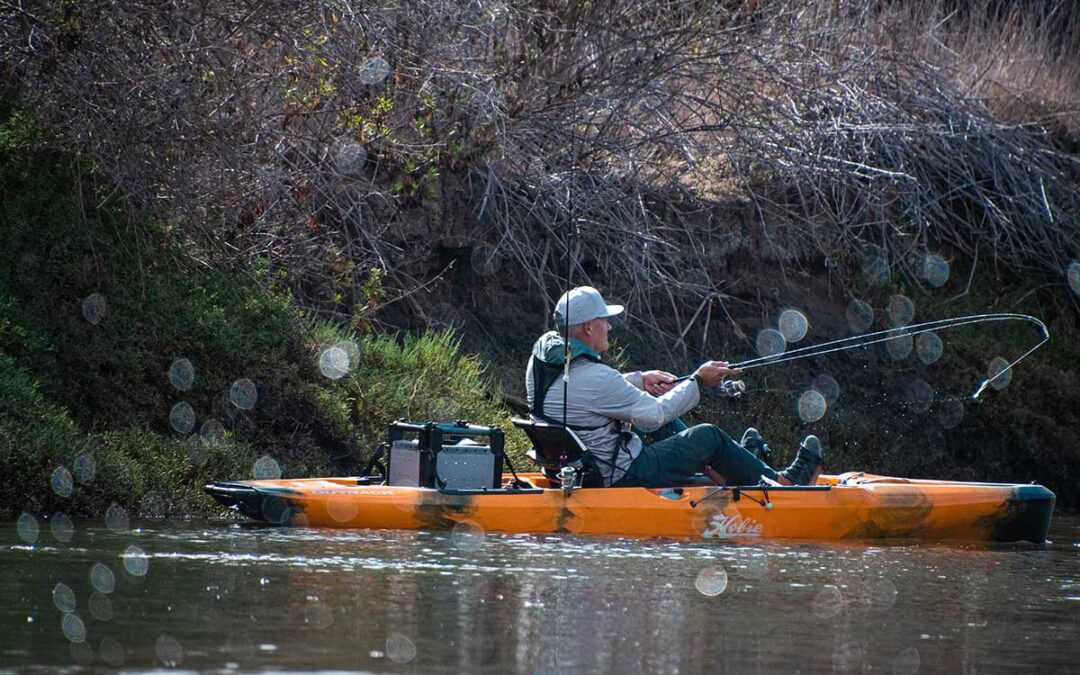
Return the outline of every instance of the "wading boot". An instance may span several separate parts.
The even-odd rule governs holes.
[[[810,485],[815,482],[824,465],[823,451],[819,439],[813,435],[808,435],[799,447],[795,458],[791,465],[779,473],[795,485]]]
[[[768,466],[772,468],[772,451],[762,437],[756,428],[751,427],[746,429],[739,444],[752,453]]]

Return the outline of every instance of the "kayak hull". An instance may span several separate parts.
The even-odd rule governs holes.
[[[900,539],[931,541],[1045,541],[1055,502],[1054,493],[1039,485],[976,483],[904,479],[855,473],[820,477],[816,486],[768,487],[754,486],[718,488],[703,484],[661,489],[629,488],[553,488],[541,474],[522,474],[536,488],[520,490],[445,490],[365,484],[364,479],[344,478],[262,480],[216,483],[204,489],[218,501],[255,520],[284,525],[337,528],[436,529],[470,528],[482,531],[720,539],[766,538],[834,540]]]

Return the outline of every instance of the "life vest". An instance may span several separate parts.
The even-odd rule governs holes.
[[[550,424],[563,426],[575,431],[593,431],[610,427],[612,432],[620,438],[611,461],[612,466],[625,445],[626,440],[621,421],[613,419],[603,425],[591,426],[573,425],[547,415],[544,411],[547,393],[563,376],[566,357],[565,342],[562,335],[554,330],[543,335],[535,344],[533,350],[533,403],[530,410],[532,415]],[[582,460],[585,471],[582,484],[585,487],[602,487],[604,483],[598,464],[599,459],[587,450]],[[580,360],[602,363],[601,356],[579,340],[570,338],[570,364]]]

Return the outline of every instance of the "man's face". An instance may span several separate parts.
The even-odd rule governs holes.
[[[589,333],[590,337],[589,346],[599,354],[608,350],[610,346],[608,336],[611,327],[607,318],[598,318],[589,322]]]

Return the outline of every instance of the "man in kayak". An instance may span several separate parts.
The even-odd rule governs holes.
[[[689,378],[680,382],[672,374],[657,370],[622,374],[602,362],[602,355],[609,347],[610,318],[623,312],[622,305],[608,305],[596,288],[585,286],[570,290],[559,299],[553,316],[561,332],[569,321],[570,366],[565,421],[593,455],[605,487],[663,487],[680,484],[700,471],[735,485],[756,485],[764,478],[788,485],[812,484],[822,469],[823,455],[819,440],[813,434],[805,438],[792,465],[780,472],[773,469],[715,425],[703,424],[688,428],[677,419],[698,404],[703,391],[714,391],[724,380],[741,372],[722,361],[707,361]],[[557,330],[542,335],[535,344],[526,371],[527,396],[533,418],[554,424],[563,424],[563,374],[567,351],[563,335]],[[743,444],[762,443],[756,431],[748,428]],[[646,445],[643,438],[647,432],[650,443]]]

